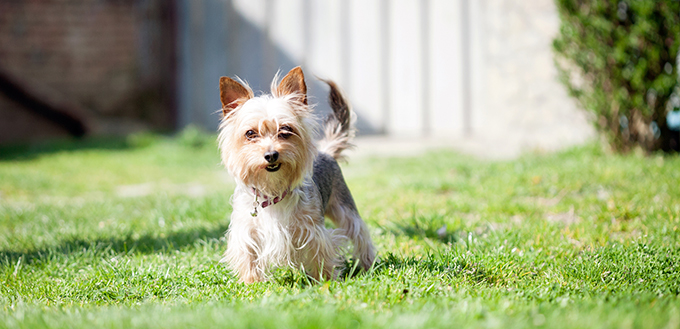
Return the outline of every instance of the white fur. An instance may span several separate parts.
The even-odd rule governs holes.
[[[320,209],[320,200],[308,197],[306,191],[316,188],[309,177],[303,185],[295,189],[278,204],[258,209],[258,217],[252,217],[254,195],[244,186],[238,186],[232,199],[233,210],[228,231],[228,247],[222,261],[228,263],[242,280],[248,282],[265,280],[269,278],[270,270],[276,267],[304,268],[311,271],[314,277],[324,278],[317,264],[311,261],[325,255],[325,267],[332,268],[331,273],[326,273],[325,279],[330,279],[336,275],[334,268],[339,269],[341,249],[347,238],[336,230],[330,230],[319,224],[319,219],[309,215],[299,215],[307,211]],[[243,264],[244,260],[253,264]],[[247,254],[251,257],[242,257]]]

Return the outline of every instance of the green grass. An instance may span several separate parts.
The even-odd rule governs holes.
[[[218,261],[227,244],[222,236],[228,225],[232,182],[222,167],[212,137],[187,133],[173,139],[141,134],[126,140],[69,142],[40,147],[0,150],[0,328],[48,327],[53,328],[149,328],[224,327],[246,328],[427,327],[513,328],[518,327],[570,328],[597,327],[622,328],[680,328],[680,157],[647,157],[607,155],[593,144],[550,155],[528,155],[517,160],[502,162],[482,161],[448,151],[433,152],[417,158],[354,158],[342,168],[379,250],[380,260],[372,271],[339,281],[311,284],[303,274],[289,270],[278,271],[272,282],[242,285]]]

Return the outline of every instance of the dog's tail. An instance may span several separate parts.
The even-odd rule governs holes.
[[[335,83],[329,80],[321,80],[329,85],[330,89],[329,98],[329,102],[333,112],[327,118],[324,125],[324,135],[322,139],[319,143],[319,151],[330,155],[337,160],[344,159],[344,157],[341,153],[346,149],[352,149],[354,146],[351,142],[355,135],[354,123],[355,118],[350,106],[343,94]]]

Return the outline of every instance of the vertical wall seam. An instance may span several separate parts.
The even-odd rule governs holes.
[[[380,25],[381,23],[380,32],[381,41],[380,48],[380,58],[382,58],[380,72],[382,108],[382,126],[380,129],[382,134],[386,134],[389,132],[390,108],[390,86],[391,82],[390,75],[390,26],[390,11],[389,0],[381,0],[380,5]]]
[[[351,73],[351,60],[350,21],[350,15],[349,11],[350,4],[350,0],[340,0],[340,32],[341,72],[341,81],[343,85],[343,88],[350,96],[352,92]]]
[[[275,53],[271,30],[274,17],[274,0],[265,0],[264,6],[265,16],[263,30],[263,53],[264,63],[261,75],[261,81],[262,85],[260,87],[261,90],[267,90],[269,84],[267,83],[271,78],[276,69],[274,66],[277,61]]]
[[[312,28],[312,9],[311,11],[312,1],[310,0],[303,0],[302,13],[302,24],[303,36],[302,34],[303,42],[303,47],[302,52],[301,65],[303,69],[308,70],[309,60],[309,54],[312,48],[312,38],[311,34]]]
[[[470,12],[468,0],[461,0],[461,17],[462,49],[462,59],[463,63],[462,68],[462,77],[463,119],[463,132],[465,137],[469,137],[472,135],[471,108],[472,93],[471,68],[471,44],[470,35],[471,31],[470,26]]]
[[[430,0],[420,0],[421,39],[420,51],[421,59],[420,67],[421,73],[421,92],[422,130],[423,136],[429,136],[431,128],[430,87],[430,30],[429,26],[430,20]]]

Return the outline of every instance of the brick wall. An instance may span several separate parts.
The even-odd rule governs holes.
[[[123,133],[137,128],[169,129],[174,126],[174,112],[172,108],[173,73],[172,14],[169,0],[2,0],[0,4],[0,68],[39,95],[48,95],[49,99],[72,104],[78,109],[77,115],[85,118],[92,134]],[[0,143],[38,139],[66,134],[63,130],[32,113],[22,106],[0,94]]]

